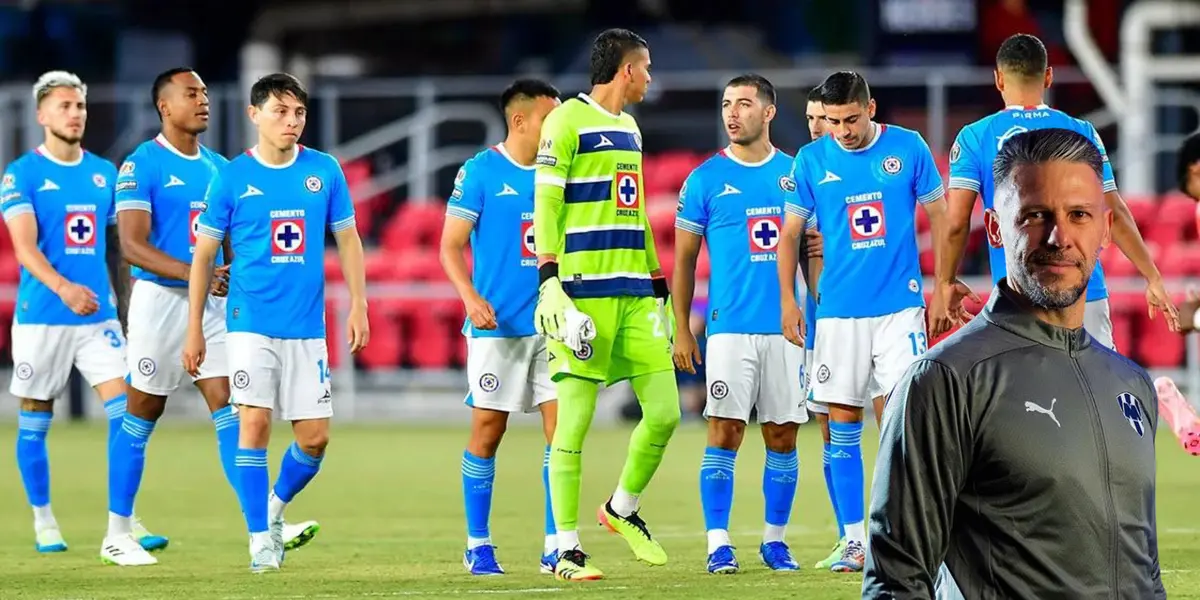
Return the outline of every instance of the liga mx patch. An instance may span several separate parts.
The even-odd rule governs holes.
[[[72,212],[67,215],[64,224],[66,254],[94,254],[97,234],[95,212]]]
[[[614,196],[617,201],[617,206],[618,210],[626,210],[635,211],[640,209],[640,191],[638,181],[638,173],[629,171],[619,171],[615,173],[614,182]]]
[[[305,229],[305,222],[303,218],[279,218],[271,220],[271,229],[272,243],[271,247],[273,263],[281,263],[292,262],[303,263],[306,240]]]
[[[883,238],[886,234],[886,224],[882,201],[853,204],[848,211],[852,242],[868,241]]]
[[[762,216],[748,218],[748,233],[750,242],[749,247],[751,254],[775,253],[781,237],[782,219],[778,216]]]

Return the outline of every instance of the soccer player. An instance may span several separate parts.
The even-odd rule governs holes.
[[[827,245],[820,272],[815,278],[819,293],[814,349],[813,399],[829,411],[830,473],[838,515],[845,528],[846,545],[841,557],[829,567],[836,572],[861,571],[864,559],[864,479],[861,446],[863,405],[879,390],[890,389],[906,369],[926,348],[925,311],[916,241],[914,211],[918,203],[929,213],[934,233],[941,231],[945,208],[941,179],[929,148],[917,132],[873,121],[876,106],[864,77],[851,71],[831,74],[820,88],[830,134],[799,150],[793,168],[794,191],[789,194],[778,263],[784,334],[793,344],[802,345],[804,318],[795,298],[797,243],[810,217],[819,220]]]
[[[16,456],[27,498],[33,508],[37,551],[60,552],[68,549],[50,505],[50,483],[46,439],[52,418],[54,400],[65,391],[72,367],[77,368],[103,401],[109,424],[109,448],[120,428],[125,410],[125,340],[118,316],[118,298],[123,299],[128,275],[120,261],[113,198],[116,170],[111,163],[80,148],[87,120],[86,86],[75,74],[53,70],[40,76],[33,87],[38,122],[45,130],[45,143],[9,164],[0,183],[0,205],[21,267],[12,337],[14,373],[9,392],[20,399]],[[166,541],[150,534],[134,519],[131,532],[151,547],[166,545]]]
[[[592,90],[562,104],[548,115],[543,125],[537,161],[534,220],[540,284],[535,320],[538,332],[548,336],[550,370],[560,404],[550,459],[550,486],[560,551],[555,576],[568,580],[601,579],[601,571],[588,562],[579,542],[577,527],[582,447],[594,413],[599,385],[629,380],[642,408],[642,419],[632,434],[627,460],[615,493],[598,510],[600,523],[624,538],[638,559],[652,565],[664,565],[668,558],[639,515],[639,498],[657,469],[681,416],[671,353],[673,330],[667,282],[661,271],[643,202],[642,138],[636,121],[622,109],[643,99],[650,81],[648,44],[629,30],[611,29],[598,35],[591,50]],[[560,340],[576,335],[566,330],[567,319],[578,310],[589,317],[594,325],[596,337],[572,350]]]
[[[1006,105],[1005,109],[966,126],[958,135],[950,153],[948,232],[939,239],[944,246],[938,253],[941,263],[936,270],[943,275],[936,282],[934,310],[931,320],[931,335],[937,336],[969,319],[961,305],[963,296],[975,296],[957,277],[970,228],[970,221],[977,195],[981,197],[986,210],[993,206],[994,184],[991,166],[1002,145],[1013,136],[1032,129],[1063,128],[1078,132],[1092,138],[1104,157],[1105,197],[1113,213],[1112,239],[1147,281],[1146,296],[1152,317],[1158,310],[1164,314],[1171,330],[1179,331],[1178,314],[1128,207],[1118,192],[1102,141],[1092,124],[1048,107],[1044,102],[1044,92],[1052,85],[1053,73],[1047,62],[1046,48],[1037,37],[1027,34],[1010,36],[1001,46],[996,57],[995,83]],[[1085,329],[1104,346],[1115,349],[1107,290],[1102,266],[1097,262],[1088,287]],[[989,247],[992,280],[997,283],[1006,275],[1003,248]]]
[[[185,374],[179,360],[187,325],[186,289],[195,238],[196,220],[204,207],[203,196],[216,171],[229,161],[200,144],[199,137],[208,127],[209,105],[205,84],[191,68],[173,68],[155,77],[150,94],[162,123],[162,133],[139,146],[122,164],[116,183],[116,202],[122,252],[136,279],[131,296],[128,363],[130,378],[126,419],[113,447],[114,459],[110,463],[110,515],[108,533],[100,551],[103,559],[119,566],[154,564],[153,557],[131,551],[123,539],[129,535],[129,518],[142,476],[147,442],[164,410],[167,397],[179,387]],[[225,300],[228,266],[222,266],[214,280],[213,293],[209,296],[204,329],[210,351],[198,378],[190,378],[205,400],[215,425],[220,459],[229,483],[236,489],[237,474],[234,462],[238,441],[238,418],[229,402],[229,388],[225,349]],[[289,550],[310,541],[319,525],[311,522],[284,527]]]
[[[206,360],[207,341],[205,322],[214,261],[227,230],[233,253],[227,307],[226,357],[232,369],[232,402],[239,407],[240,431],[236,455],[237,491],[250,534],[251,571],[279,570],[284,551],[283,514],[287,504],[316,476],[324,456],[333,409],[325,325],[324,232],[333,231],[351,299],[347,331],[351,352],[356,353],[368,343],[363,250],[355,225],[354,209],[342,169],[334,157],[297,144],[306,123],[308,94],[302,84],[292,75],[277,73],[260,78],[251,88],[249,114],[258,131],[258,144],[223,167],[211,182],[199,220],[189,279],[189,316],[183,358],[185,372],[199,378]],[[268,489],[267,450],[273,413],[292,424],[295,440],[285,452],[273,490]]]
[[[708,399],[704,413],[708,421],[707,443],[698,480],[708,539],[708,572],[727,574],[740,570],[728,531],[734,488],[734,465],[752,409],[756,408],[767,453],[762,485],[765,504],[765,528],[758,555],[772,570],[798,570],[784,537],[796,492],[799,466],[795,440],[799,424],[808,421],[803,388],[797,377],[803,369],[803,349],[790,345],[779,332],[778,278],[774,265],[783,217],[783,189],[791,184],[788,178],[792,157],[773,148],[768,132],[776,111],[774,85],[758,74],[746,74],[728,81],[723,93],[720,113],[731,144],[693,170],[684,184],[677,211],[673,292],[676,326],[674,357],[676,368],[693,373],[701,352],[690,330],[691,305],[695,289],[695,265],[702,243],[707,243],[712,262],[706,318]]]
[[[543,482],[545,489],[545,541],[540,570],[553,574],[558,551],[549,494],[549,453],[555,425],[557,404],[549,374],[545,337],[535,334],[533,315],[537,286],[536,255],[533,248],[534,169],[541,128],[545,116],[559,104],[559,91],[544,81],[525,79],[514,82],[501,94],[500,105],[509,128],[505,141],[480,152],[460,168],[446,211],[439,256],[447,275],[462,299],[468,316],[463,329],[468,344],[467,369],[470,390],[465,402],[473,409],[470,438],[462,459],[462,480],[468,539],[463,564],[473,575],[503,575],[490,536],[489,520],[495,471],[495,455],[506,429],[509,413],[540,411],[547,443],[543,457]],[[474,253],[474,268],[469,269],[463,254],[469,240]]]
[[[1181,192],[1195,200],[1200,201],[1200,133],[1195,133],[1186,138],[1178,153],[1176,170],[1178,186]]]

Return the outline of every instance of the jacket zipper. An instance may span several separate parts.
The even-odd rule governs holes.
[[[1111,481],[1111,475],[1106,443],[1099,411],[1095,405],[1096,399],[1079,365],[1073,341],[1068,341],[1068,352],[1082,389],[1083,389],[1094,428],[1094,440],[1097,446],[1097,454],[1100,464],[1105,492],[1105,504],[1109,527],[1111,532],[1110,539],[1110,590],[1111,597],[1117,597],[1118,591],[1118,562],[1117,557],[1118,533]]]

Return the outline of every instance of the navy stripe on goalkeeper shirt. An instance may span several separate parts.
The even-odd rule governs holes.
[[[578,280],[566,279],[562,281],[563,290],[570,298],[600,298],[624,296],[639,297],[648,297],[653,296],[653,288],[650,278],[644,278],[615,277],[606,279]]]
[[[645,231],[640,229],[636,230],[625,229],[605,230],[571,233],[566,234],[564,252],[569,253],[575,252],[625,249],[630,250],[645,250]]]
[[[568,181],[564,188],[564,203],[598,202],[612,200],[612,178],[607,178],[599,181],[575,182]]]
[[[577,154],[584,154],[609,151],[627,151],[640,152],[641,150],[636,141],[633,133],[619,130],[609,131],[591,131],[579,135]]]

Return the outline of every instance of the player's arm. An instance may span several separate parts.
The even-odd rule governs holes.
[[[455,186],[447,205],[439,251],[439,258],[445,272],[463,303],[468,317],[475,328],[492,331],[496,326],[494,307],[480,295],[474,285],[464,256],[471,234],[484,210],[484,196],[482,187],[471,169],[474,165],[468,164],[461,167],[455,179]]]
[[[350,297],[349,317],[347,323],[347,338],[352,354],[356,354],[368,344],[370,333],[367,315],[368,304],[366,288],[364,250],[357,228],[353,203],[343,171],[339,163],[333,160],[328,200],[328,210],[329,228],[334,237],[344,278]]]
[[[800,260],[807,260],[807,271],[806,284],[809,294],[817,297],[818,283],[820,275],[823,270],[823,240],[819,233],[815,217],[806,222],[806,234],[802,237],[800,253]],[[812,244],[819,239],[822,244],[820,248],[814,249]]]
[[[868,521],[869,549],[864,570],[863,597],[880,598],[933,599],[935,577],[949,547],[949,533],[960,488],[972,463],[974,444],[965,384],[947,367],[933,360],[919,360],[910,367],[896,386],[885,407],[881,425],[881,438],[872,481]]]
[[[188,315],[188,338],[199,335],[199,341],[203,343],[203,320],[206,303],[211,284],[213,268],[217,253],[225,239],[232,217],[234,200],[222,175],[218,174],[210,183],[205,199],[206,209],[199,216],[196,228],[196,241],[189,270],[188,283],[189,310]]]
[[[939,247],[935,247],[935,264],[936,282],[940,285],[949,285],[959,272],[971,228],[971,218],[985,175],[980,165],[979,154],[970,132],[965,129],[958,134],[950,153],[950,173],[944,224],[944,235],[932,239]]]
[[[131,276],[129,263],[122,258],[118,228],[115,222],[106,227],[106,262],[114,295],[116,299],[118,319],[124,331],[127,331],[129,302],[131,287]]]
[[[680,191],[675,222],[674,266],[672,288],[674,318],[676,326],[674,360],[678,369],[695,374],[695,364],[701,363],[701,354],[691,328],[691,311],[695,290],[695,274],[698,257],[707,227],[708,217],[707,199],[699,173],[693,171],[685,181]]]
[[[803,314],[796,300],[796,279],[799,263],[801,238],[805,235],[808,222],[815,212],[815,197],[805,176],[803,165],[804,155],[803,148],[795,157],[791,173],[784,181],[786,185],[784,192],[784,216],[783,230],[777,253],[777,268],[779,279],[783,334],[794,345],[802,347],[805,335]]]
[[[565,326],[566,312],[573,304],[563,290],[559,276],[557,255],[565,243],[564,220],[564,207],[568,173],[576,155],[578,141],[576,128],[568,122],[566,110],[561,106],[549,113],[543,123],[536,163],[534,209],[535,248],[538,256],[539,295],[535,312],[535,328],[539,333],[555,339],[565,339],[561,327]]]
[[[117,180],[115,197],[121,254],[127,262],[161,277],[183,281],[188,281],[190,269],[189,265],[170,256],[150,243],[154,188],[157,177],[153,164],[143,161],[136,153],[121,164]]]

